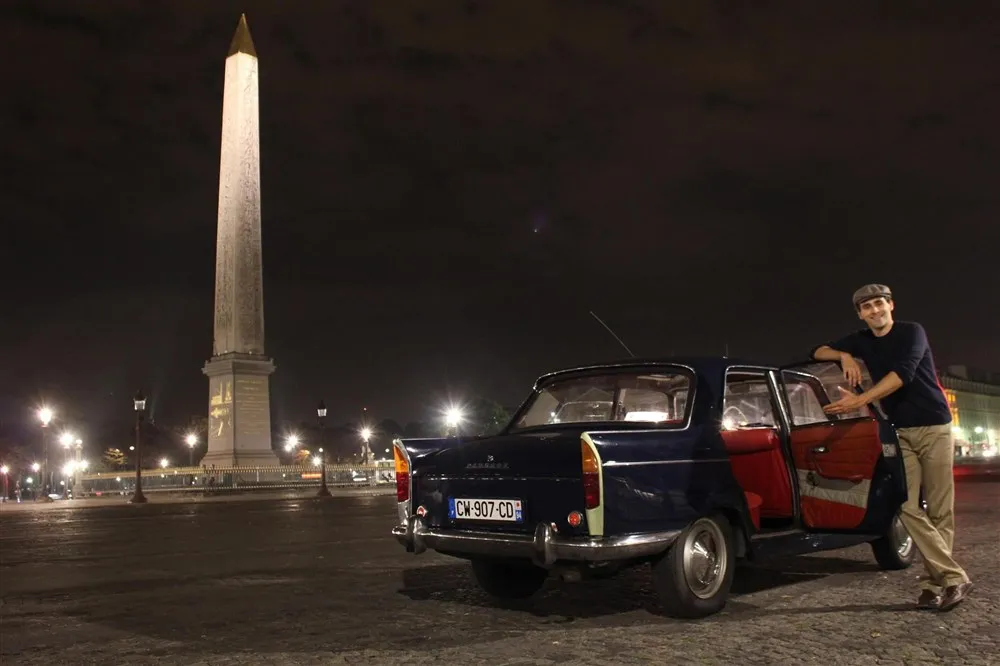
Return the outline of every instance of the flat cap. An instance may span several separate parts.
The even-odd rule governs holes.
[[[868,284],[855,291],[853,297],[853,303],[856,309],[864,302],[876,298],[883,297],[887,299],[892,299],[892,293],[888,286],[880,284]]]

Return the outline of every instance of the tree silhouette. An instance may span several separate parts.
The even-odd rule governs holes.
[[[108,471],[114,471],[120,469],[125,465],[126,459],[124,452],[118,448],[109,448],[104,451],[101,460]]]

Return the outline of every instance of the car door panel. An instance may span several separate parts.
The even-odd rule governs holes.
[[[872,482],[882,449],[878,434],[878,427],[874,419],[867,419],[796,427],[791,432],[792,455],[798,478],[801,514],[806,527],[842,530],[855,529],[861,525],[867,512]]]
[[[827,416],[822,408],[849,389],[837,364],[813,362],[782,368],[778,374],[782,402],[789,429],[789,438],[798,491],[800,514],[803,526],[814,531],[841,531],[877,534],[888,528],[906,497],[905,474],[894,430],[879,412],[866,408],[845,416]]]

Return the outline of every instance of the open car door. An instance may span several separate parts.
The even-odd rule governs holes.
[[[823,411],[824,406],[841,398],[850,388],[837,363],[814,361],[783,367],[777,373],[783,417],[790,434],[790,448],[796,474],[801,519],[805,528],[813,531],[882,534],[888,529],[907,496],[905,470],[895,431],[877,408],[867,407],[853,413],[832,416]]]

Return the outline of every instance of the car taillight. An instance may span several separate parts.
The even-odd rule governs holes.
[[[586,509],[595,509],[600,506],[601,500],[599,470],[599,462],[596,453],[590,444],[585,440],[581,439],[581,447],[583,482]]]
[[[409,463],[403,450],[400,443],[394,443],[394,452],[395,474],[397,498],[397,502],[405,502],[409,500],[410,494]]]

